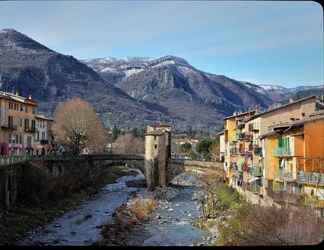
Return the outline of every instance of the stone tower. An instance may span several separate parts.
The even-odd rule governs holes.
[[[167,170],[168,172],[168,163],[171,156],[171,126],[164,124],[156,124],[147,126],[145,137],[145,172],[147,184],[147,187],[152,190],[157,186],[166,186],[168,183]]]

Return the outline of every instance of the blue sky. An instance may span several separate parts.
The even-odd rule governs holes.
[[[174,55],[182,57],[197,68],[210,73],[221,74],[240,80],[266,84],[279,84],[291,87],[298,85],[323,84],[323,53],[323,14],[321,6],[315,2],[289,1],[285,2],[257,1],[150,1],[53,1],[43,2],[22,1],[12,2],[0,2],[0,28],[13,28],[31,37],[52,49],[81,59],[113,56],[111,57],[142,56],[157,57],[165,55]]]

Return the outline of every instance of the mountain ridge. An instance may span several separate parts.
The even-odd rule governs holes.
[[[128,57],[121,59],[111,57],[83,60],[79,60],[72,56],[58,53],[17,31],[10,29],[0,30],[0,89],[9,91],[18,90],[20,94],[25,96],[32,94],[34,99],[38,101],[40,110],[46,114],[53,114],[55,107],[58,103],[75,96],[81,97],[93,104],[96,110],[105,122],[107,116],[110,116],[110,125],[117,125],[121,127],[139,127],[155,121],[167,122],[173,124],[177,129],[184,130],[190,129],[215,130],[221,127],[223,117],[235,111],[242,110],[255,106],[265,108],[273,103],[273,99],[269,97],[269,92],[254,84],[240,81],[224,76],[204,72],[194,67],[185,59],[175,56],[169,55],[158,58],[144,57]]]

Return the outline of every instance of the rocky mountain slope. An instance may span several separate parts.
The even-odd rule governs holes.
[[[23,34],[11,29],[0,30],[0,78],[1,90],[9,91],[13,92],[18,90],[20,94],[25,96],[32,94],[33,98],[39,101],[39,109],[47,114],[52,114],[58,102],[65,100],[74,96],[79,96],[91,102],[95,107],[98,113],[103,114],[109,112],[113,112],[112,116],[117,124],[138,126],[142,124],[144,120],[169,119],[169,117],[162,112],[139,102],[128,95],[105,80],[97,73],[92,69],[71,56],[62,55],[42,45]]]
[[[189,122],[188,125],[194,124],[198,127],[211,126],[217,121],[236,110],[241,110],[251,106],[259,105],[265,107],[272,103],[272,100],[265,94],[257,90],[261,88],[256,85],[245,83],[220,75],[210,74],[196,69],[183,59],[175,56],[166,56],[157,59],[149,58],[128,58],[124,59],[108,58],[86,60],[82,61],[98,72],[104,78],[120,88],[128,94],[137,100],[155,104],[167,111],[172,117],[176,116]]]
[[[109,117],[109,125],[115,124],[121,127],[138,127],[154,121],[162,121],[172,123],[180,130],[191,128],[205,130],[209,128],[214,129],[221,126],[223,117],[230,114],[234,111],[247,109],[252,106],[258,105],[263,108],[282,98],[282,94],[277,91],[270,95],[267,89],[251,83],[238,81],[222,75],[217,75],[204,72],[193,67],[184,59],[173,56],[167,56],[159,58],[151,58],[137,57],[121,59],[107,58],[80,61],[72,56],[63,55],[52,50],[23,34],[11,29],[0,30],[0,89],[13,92],[18,90],[20,94],[26,96],[30,94],[39,102],[39,110],[49,115],[52,114],[58,102],[63,101],[74,96],[78,96],[91,102],[104,120]],[[274,99],[273,95],[278,95]]]

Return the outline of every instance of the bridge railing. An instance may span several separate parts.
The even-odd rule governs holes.
[[[84,160],[92,159],[97,160],[143,160],[145,156],[141,155],[137,155],[117,154],[98,154],[76,155],[65,155],[49,154],[47,155],[20,155],[4,156],[0,156],[0,166],[4,166],[13,165],[19,163],[31,161],[63,161]]]

